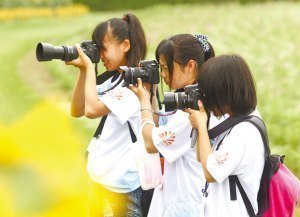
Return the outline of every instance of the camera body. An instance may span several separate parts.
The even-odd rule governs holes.
[[[199,110],[198,104],[198,100],[203,100],[204,98],[200,91],[199,90],[198,84],[193,84],[195,85],[188,85],[184,87],[184,91],[182,92],[164,92],[164,96],[165,110],[167,112],[177,110],[177,109],[182,110],[189,108],[197,110]]]
[[[78,54],[77,50],[75,46],[54,46],[51,44],[43,43],[41,42],[37,44],[36,51],[36,56],[38,61],[50,61],[53,59],[60,59],[64,61],[70,61],[78,58]],[[92,41],[81,41],[80,45],[84,53],[90,58],[93,63],[98,63],[100,60],[100,53],[98,48],[96,44]]]
[[[137,82],[137,78],[141,78],[142,81],[147,83],[154,84],[158,84],[160,81],[159,70],[159,66],[157,61],[155,60],[144,60],[139,62],[139,67],[131,67],[123,66],[119,67],[124,71],[124,79],[125,83],[124,86],[127,86],[131,84],[136,84]]]
[[[92,41],[82,41],[80,44],[81,47],[84,53],[91,59],[92,63],[98,63],[100,60],[100,50],[99,50],[97,45]]]

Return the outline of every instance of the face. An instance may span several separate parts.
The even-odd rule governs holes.
[[[165,83],[172,89],[179,89],[191,84],[193,84],[195,80],[194,75],[194,73],[190,73],[189,70],[189,65],[185,67],[182,68],[178,63],[174,62],[173,63],[173,70],[172,79],[171,79],[169,70],[167,66],[167,64],[163,57],[161,57],[159,58],[159,62],[161,69],[161,75],[164,80]]]
[[[104,37],[103,42],[103,49],[100,50],[100,57],[105,67],[108,71],[112,71],[118,69],[119,66],[125,66],[126,64],[126,54],[129,49],[129,42],[130,41],[126,40],[122,42],[119,42],[113,38],[113,37],[108,34]]]

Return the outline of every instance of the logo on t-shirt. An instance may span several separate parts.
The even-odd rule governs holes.
[[[108,94],[114,98],[118,99],[116,100],[121,100],[123,98],[124,94],[122,90],[123,89],[117,88],[114,89],[109,91],[108,90]]]
[[[159,135],[159,136],[166,145],[171,145],[175,140],[175,133],[170,131],[165,131],[160,134]]]
[[[228,152],[224,153],[225,152],[220,151],[220,154],[219,152],[215,152],[214,155],[215,158],[217,163],[220,165],[222,164],[227,160],[228,156]]]

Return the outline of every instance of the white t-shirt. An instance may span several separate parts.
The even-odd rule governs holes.
[[[196,156],[195,148],[191,148],[191,140],[190,136],[192,127],[188,118],[189,114],[179,110],[175,114],[169,117],[166,125],[153,129],[152,134],[153,142],[157,149],[165,158],[164,169],[163,183],[162,187],[156,187],[152,200],[148,216],[153,217],[182,217],[186,216],[191,217],[197,216],[198,217],[201,209],[202,190],[205,182],[201,164],[197,161]]]
[[[137,169],[133,155],[132,148],[133,146],[127,121],[129,122],[135,134],[138,135],[140,126],[140,104],[138,99],[134,93],[126,87],[122,87],[123,81],[113,89],[100,96],[99,98],[108,108],[111,111],[108,115],[102,132],[100,136],[92,139],[88,148],[88,160],[87,169],[90,176],[93,180],[109,190],[120,193],[125,193],[130,192],[138,188],[140,185]],[[112,87],[117,83],[121,76],[114,82],[110,79],[102,84],[97,86],[98,92],[102,92]]]
[[[248,214],[242,198],[238,189],[236,189],[237,195],[237,200],[233,201],[230,200],[229,175],[237,175],[254,209],[256,214],[258,210],[257,201],[257,195],[259,188],[260,182],[265,160],[264,156],[265,152],[263,142],[259,132],[255,126],[248,122],[242,122],[233,127],[231,131],[229,130],[217,137],[213,146],[214,152],[207,158],[207,169],[214,178],[217,181],[209,184],[208,191],[208,196],[205,203],[204,210],[205,217],[214,217],[218,216],[227,217],[231,217],[240,216],[238,217],[248,216]],[[218,150],[216,152],[216,147],[224,136],[225,137]]]

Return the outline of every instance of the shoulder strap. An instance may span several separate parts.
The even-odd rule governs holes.
[[[233,176],[229,176],[230,198],[232,200],[237,200],[236,193],[236,186],[237,186],[239,190],[248,213],[250,217],[254,217],[257,215],[255,215],[253,207],[249,199],[240,182],[237,175],[231,175]],[[251,116],[246,117],[243,121],[249,122],[255,126],[259,131],[262,138],[267,155],[268,156],[270,155],[270,151],[269,144],[266,127],[264,123],[261,119],[256,116],[251,115]]]
[[[218,125],[208,131],[209,137],[211,139],[213,139],[227,130],[231,128],[237,124],[245,121],[248,122],[252,123],[259,131],[263,140],[266,152],[269,156],[270,152],[269,144],[266,127],[263,121],[258,117],[253,115],[249,115],[252,111],[247,114],[242,115],[232,116],[228,118]]]
[[[233,200],[237,200],[236,191],[236,186],[237,186],[239,190],[248,213],[250,217],[256,217],[254,210],[250,201],[239,180],[237,176],[238,175],[231,175],[233,176],[229,176],[230,194],[230,199]]]
[[[105,122],[107,118],[107,115],[106,115],[102,117],[100,122],[97,128],[95,134],[94,132],[94,137],[96,137],[100,135],[101,135],[102,131],[104,127]],[[132,142],[135,143],[137,140],[136,136],[129,122],[130,121],[127,121],[129,129]]]
[[[267,130],[265,124],[262,119],[256,116],[252,115],[250,115],[243,121],[249,122],[255,126],[258,130],[259,131],[262,138],[266,153],[268,154],[266,155],[270,155],[269,141],[268,138]]]
[[[232,127],[246,119],[248,116],[252,111],[252,110],[245,114],[241,115],[237,115],[231,116],[225,120],[224,121],[213,128],[209,130],[208,129],[209,138],[212,139],[213,139],[227,130]]]
[[[102,117],[100,122],[94,134],[94,137],[96,137],[100,135],[101,135],[103,129],[107,116],[108,115],[106,115]]]
[[[130,121],[127,121],[129,129],[132,142],[135,143],[137,140],[136,136],[129,122]]]
[[[108,71],[101,74],[102,75],[97,76],[97,84],[100,84],[112,77],[115,76],[116,76],[120,73],[116,70],[114,71]],[[106,115],[102,117],[100,122],[94,134],[94,137],[101,135],[107,116],[108,115]],[[133,143],[137,141],[137,139],[135,134],[133,131],[131,126],[129,122],[127,122],[128,124],[131,137]],[[124,78],[124,75],[122,75],[122,76],[116,84],[112,87],[105,91],[106,92],[113,89],[119,84],[121,83]]]

